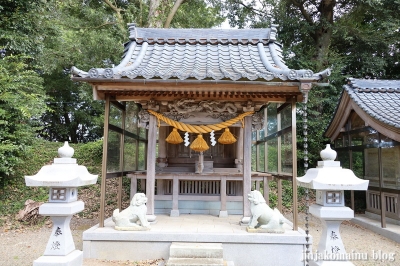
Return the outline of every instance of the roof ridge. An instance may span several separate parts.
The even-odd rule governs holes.
[[[347,89],[351,89],[356,92],[375,93],[400,93],[400,80],[389,80],[365,79],[361,79],[349,78],[348,81],[349,81]]]
[[[168,44],[215,44],[256,44],[261,43],[266,44],[276,41],[277,29],[277,25],[271,25],[271,28],[241,29],[235,29],[205,28],[201,29],[197,28],[193,28],[189,29],[185,28],[167,28],[169,29],[161,28],[144,28],[136,27],[136,23],[129,23],[130,40],[138,42],[138,43],[147,42],[150,44],[156,43],[161,44],[169,43]]]

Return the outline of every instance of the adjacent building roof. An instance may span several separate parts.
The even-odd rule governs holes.
[[[346,121],[351,110],[356,111],[359,116],[371,126],[383,134],[400,142],[400,80],[383,80],[359,79],[349,78],[348,84],[344,85],[342,95],[330,124],[325,134],[334,140]]]
[[[307,69],[295,70],[288,68],[282,60],[281,45],[276,42],[276,30],[275,26],[265,29],[169,29],[139,28],[130,23],[129,28],[130,33],[129,42],[125,44],[123,59],[118,66],[111,68],[93,68],[86,72],[73,67],[72,72],[73,76],[88,79],[104,79],[108,80],[125,79],[159,79],[166,80],[170,79],[185,80],[191,79],[198,80],[262,81],[281,80],[298,81],[304,79],[310,81],[317,81],[329,74],[329,70],[317,73]]]
[[[345,91],[349,94],[350,98],[364,111],[370,116],[388,125],[398,128],[400,128],[400,80],[378,80],[356,79],[349,79],[349,83],[344,86]]]

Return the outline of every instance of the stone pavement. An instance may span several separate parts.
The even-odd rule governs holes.
[[[377,219],[375,219],[369,215],[364,214],[360,214],[355,216],[351,221],[356,224],[363,226],[363,227],[372,231],[376,233],[394,241],[398,243],[400,243],[400,225],[396,224],[390,222],[390,219],[387,219],[386,224],[386,228],[382,228],[381,225],[381,221]]]

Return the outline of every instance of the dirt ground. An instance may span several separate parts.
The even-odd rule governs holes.
[[[346,221],[341,226],[341,234],[347,253],[358,253],[365,254],[367,259],[353,262],[356,266],[381,265],[400,265],[400,244],[388,239],[362,227]],[[33,261],[41,256],[45,248],[51,232],[51,224],[48,224],[41,227],[27,227],[15,230],[10,230],[5,227],[0,228],[0,265],[5,266],[25,266],[32,265]],[[76,249],[82,250],[82,232],[98,222],[96,219],[87,219],[74,217],[71,222],[71,227],[75,243]],[[122,265],[152,266],[163,265],[165,261],[116,261],[89,259],[84,259],[83,266],[99,266]],[[313,241],[318,244],[321,232],[321,225],[319,220],[310,216],[310,233],[313,237]],[[304,217],[300,216],[300,221],[299,226],[304,229]],[[313,252],[316,252],[316,244],[313,247]],[[393,261],[389,260],[393,257]],[[379,259],[378,254],[381,254]]]
[[[48,222],[46,224],[40,227],[36,226],[24,227],[20,229],[11,230],[6,226],[0,227],[0,266],[25,266],[32,265],[33,261],[42,256],[51,232],[52,224]],[[85,230],[98,223],[98,219],[85,219],[74,216],[71,222],[71,229],[76,249],[81,250],[83,249],[82,234]],[[83,265],[86,266],[132,265],[139,266],[159,266],[164,265],[164,261],[162,259],[158,260],[138,261],[118,261],[91,259],[84,259]]]

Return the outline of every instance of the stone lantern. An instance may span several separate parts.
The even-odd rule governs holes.
[[[354,175],[353,171],[340,167],[340,161],[335,161],[336,155],[336,151],[332,150],[328,143],[326,147],[320,154],[323,161],[319,161],[317,167],[308,170],[304,176],[296,178],[298,185],[307,188],[316,190],[316,204],[311,205],[309,208],[310,213],[321,220],[323,229],[320,241],[318,245],[317,253],[309,255],[309,265],[354,265],[349,260],[350,254],[346,253],[339,231],[340,224],[345,220],[349,220],[354,218],[354,211],[344,205],[344,190],[367,190],[369,181],[360,179]]]
[[[84,203],[77,198],[78,191],[78,187],[96,183],[98,176],[90,174],[85,166],[81,166],[76,163],[76,159],[72,158],[74,151],[65,141],[64,146],[58,149],[59,158],[54,158],[54,164],[43,166],[37,174],[33,176],[25,176],[26,186],[49,187],[49,202],[41,205],[39,209],[39,214],[46,216],[50,216],[53,222],[53,228],[45,251],[43,255],[33,262],[33,266],[56,265],[70,266],[82,265],[83,259],[83,254],[81,250],[76,250],[70,228],[70,222],[73,215],[80,212],[84,209]]]

